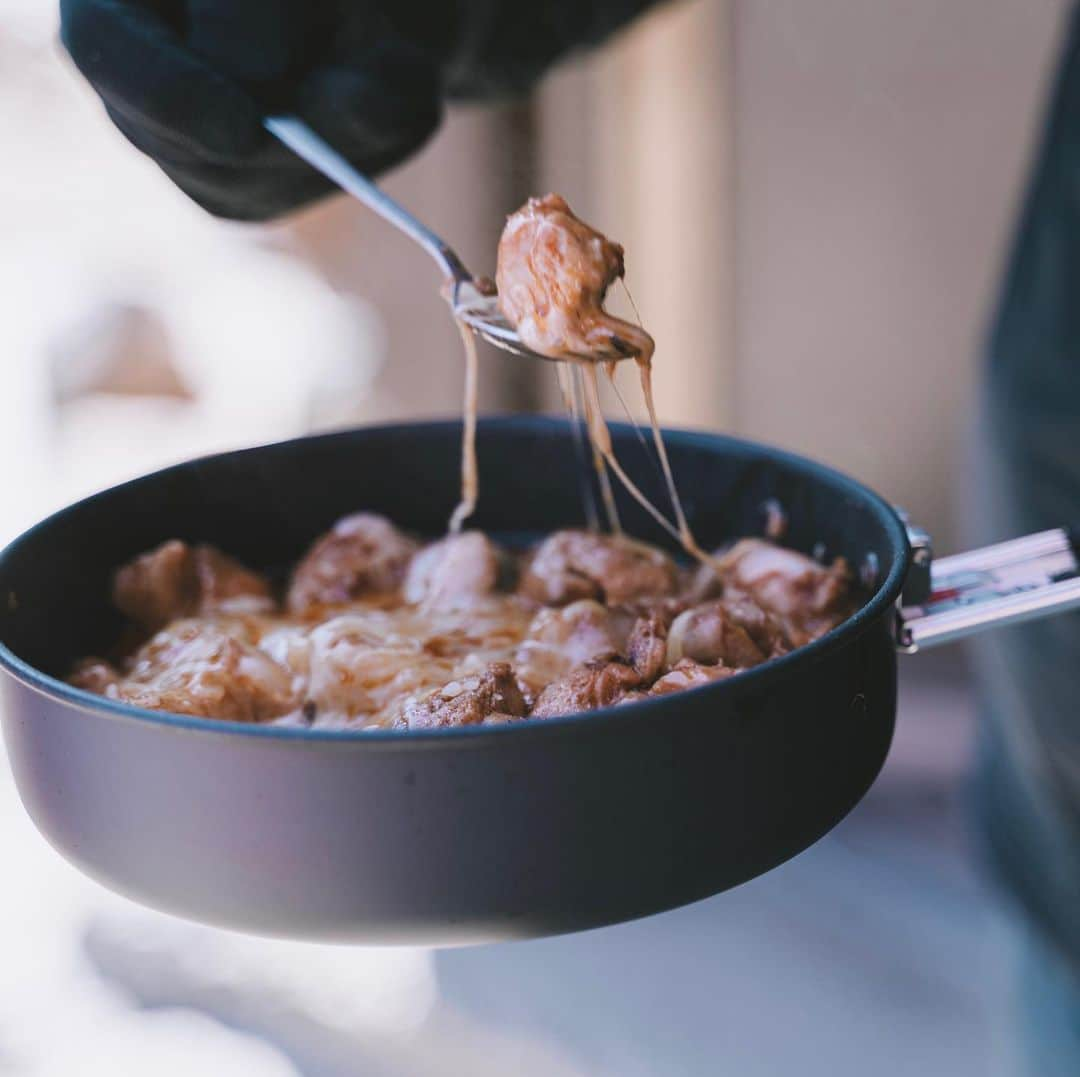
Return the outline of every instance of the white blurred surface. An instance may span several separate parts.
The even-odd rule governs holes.
[[[0,449],[6,462],[0,509],[0,543],[55,507],[97,488],[194,454],[281,438],[351,419],[381,361],[382,331],[373,310],[332,290],[270,230],[224,226],[181,198],[154,166],[129,149],[104,118],[94,98],[59,59],[53,5],[31,0],[4,0],[0,6],[0,233],[5,237],[0,265]],[[299,1072],[277,1047],[194,1011],[144,1012],[93,972],[83,950],[89,923],[120,923],[128,946],[140,950],[182,929],[175,921],[148,913],[86,881],[49,851],[20,808],[6,766],[0,779],[0,847],[4,852],[4,890],[0,898],[0,1072],[48,1075],[239,1073],[277,1077]],[[434,995],[428,957],[411,951],[366,954],[252,940],[191,926],[178,935],[171,957],[178,977],[190,966],[234,992],[256,984],[273,1008],[298,1003],[322,1020],[350,1027],[410,1028],[424,1018]],[[77,335],[102,309],[132,303],[153,311],[164,327],[176,365],[194,400],[76,393],[58,407],[49,362],[61,344],[66,360],[78,362]]]
[[[0,537],[5,539],[41,514],[83,493],[191,455],[291,436],[315,427],[347,423],[357,413],[382,360],[383,330],[375,311],[361,301],[335,292],[306,262],[289,254],[287,235],[277,230],[227,225],[213,220],[179,194],[153,164],[131,150],[106,119],[92,94],[73,76],[54,41],[55,12],[36,0],[5,0],[0,31],[0,144],[6,147],[0,175],[0,233],[5,237],[0,267],[0,450],[18,465],[7,470],[0,508]],[[154,313],[168,333],[179,372],[196,393],[192,403],[98,394],[55,408],[49,356],[96,312],[116,304],[140,304]]]

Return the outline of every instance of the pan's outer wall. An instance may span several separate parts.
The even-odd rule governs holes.
[[[771,667],[701,690],[592,717],[428,736],[368,735],[322,738],[138,716],[62,688],[22,663],[59,671],[101,630],[109,570],[132,553],[170,535],[214,540],[257,564],[268,483],[277,487],[276,513],[288,512],[296,527],[262,544],[272,559],[286,559],[331,519],[359,503],[436,533],[453,498],[458,427],[442,425],[360,431],[213,459],[109,492],[49,520],[0,557],[0,595],[16,595],[2,624],[4,679],[3,731],[20,793],[36,824],[62,854],[102,883],[150,905],[191,918],[259,933],[339,941],[448,945],[563,932],[624,920],[701,898],[753,877],[802,850],[833,826],[867,790],[888,752],[895,711],[895,664],[888,594],[830,639]],[[789,509],[796,543],[815,535],[855,559],[873,552],[896,587],[907,555],[898,523],[873,495],[812,465],[728,439],[675,435],[670,446],[704,538],[759,529],[762,495],[773,494]],[[575,522],[574,469],[565,427],[537,420],[485,423],[481,439],[484,501],[480,527],[540,530]],[[428,492],[378,497],[388,471]],[[541,458],[549,469],[529,488],[520,475]],[[364,482],[363,460],[382,459],[378,480]],[[351,498],[343,476],[360,475]]]

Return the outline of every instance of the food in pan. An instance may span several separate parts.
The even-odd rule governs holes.
[[[686,567],[655,547],[624,537],[574,530],[556,531],[525,552],[503,549],[481,532],[466,531],[424,544],[378,515],[362,513],[344,518],[312,545],[278,593],[265,578],[215,548],[172,540],[118,570],[112,598],[131,624],[130,642],[109,658],[88,658],[76,665],[70,683],[107,697],[154,710],[225,720],[323,728],[420,729],[540,720],[682,691],[761,664],[821,636],[851,613],[858,598],[843,560],[826,565],[764,539],[744,539],[713,555],[711,567]]]
[[[571,416],[584,416],[610,532],[565,530],[552,534],[529,551],[503,550],[481,532],[462,530],[477,501],[478,481],[475,448],[477,361],[473,337],[463,328],[467,365],[461,499],[444,538],[424,544],[381,516],[361,512],[341,520],[296,565],[284,594],[276,595],[268,580],[214,548],[171,540],[118,570],[113,597],[138,642],[107,659],[87,658],[71,673],[72,684],[144,708],[224,720],[322,727],[421,729],[538,720],[661,696],[725,678],[808,643],[841,622],[855,607],[855,593],[844,561],[824,565],[766,539],[745,539],[712,554],[697,545],[680,502],[653,406],[651,383],[652,337],[602,309],[609,286],[623,274],[623,249],[577,218],[562,197],[548,194],[510,216],[498,248],[499,305],[529,347],[556,360]],[[672,522],[641,492],[616,458],[599,402],[598,370],[610,376],[622,357],[636,361],[656,449],[675,515]],[[693,569],[622,533],[607,471],[699,562]]]

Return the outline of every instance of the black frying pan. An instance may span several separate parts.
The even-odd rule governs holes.
[[[342,515],[363,507],[429,536],[440,533],[459,493],[459,423],[388,426],[304,439],[188,462],[91,497],[45,520],[0,554],[0,665],[3,669],[3,730],[19,791],[34,822],[63,855],[103,884],[162,910],[224,926],[273,935],[356,942],[457,944],[572,931],[641,916],[711,895],[766,871],[814,843],[864,795],[886,759],[896,707],[895,607],[910,564],[906,529],[891,507],[864,486],[824,467],[769,448],[715,435],[669,432],[670,454],[697,537],[707,544],[762,531],[766,501],[778,499],[791,522],[785,541],[802,550],[843,556],[869,573],[867,602],[853,618],[809,647],[724,681],[668,697],[581,716],[496,727],[403,733],[320,732],[223,723],[144,711],[69,687],[60,679],[78,655],[101,652],[121,628],[108,596],[114,568],[170,536],[213,543],[253,566],[273,571],[296,560],[312,539]],[[567,424],[545,419],[488,420],[480,425],[481,500],[474,526],[515,538],[581,524],[578,466]],[[634,504],[620,505],[631,532],[663,545],[664,537]],[[616,451],[630,463],[641,450],[633,431],[615,428]],[[634,469],[653,498],[664,498],[660,479],[642,465]]]

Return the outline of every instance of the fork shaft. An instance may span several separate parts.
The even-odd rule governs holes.
[[[304,122],[295,116],[280,115],[264,117],[264,124],[267,130],[313,167],[423,247],[437,263],[447,281],[455,286],[472,280],[472,276],[453,250],[437,235],[419,221],[357,169]]]

